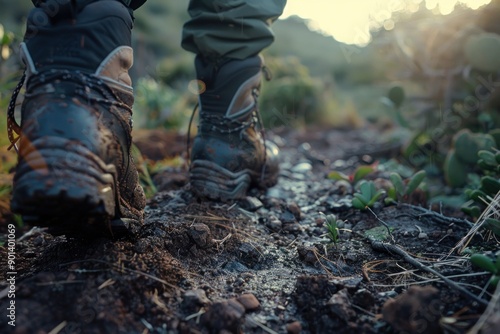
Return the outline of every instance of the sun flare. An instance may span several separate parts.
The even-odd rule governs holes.
[[[332,36],[339,41],[349,44],[366,45],[371,40],[370,29],[381,26],[388,30],[394,28],[394,23],[391,19],[392,12],[405,11],[413,12],[417,11],[422,0],[356,0],[347,2],[320,0],[288,0],[282,19],[294,14],[310,21],[310,27]],[[473,9],[477,9],[489,3],[492,0],[425,0],[425,6],[429,9],[434,9],[443,15],[451,14],[457,4],[461,4]]]

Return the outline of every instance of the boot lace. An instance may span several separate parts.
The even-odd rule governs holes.
[[[77,87],[73,93],[75,97],[76,95],[90,102],[94,102],[100,104],[111,105],[126,109],[127,111],[132,112],[132,108],[127,104],[122,102],[110,87],[99,77],[91,74],[83,73],[79,71],[57,70],[54,69],[38,75],[30,79],[30,90],[39,86],[58,81],[65,81],[75,83]],[[22,88],[26,78],[26,73],[24,72],[19,82],[14,90],[9,103],[7,115],[7,132],[8,138],[11,144],[7,150],[14,148],[18,154],[19,150],[17,143],[22,136],[21,127],[17,122],[15,118],[15,109],[18,96]],[[39,92],[37,93],[26,93],[27,98],[42,94],[46,92]]]
[[[200,113],[200,123],[210,127],[209,130],[222,134],[239,133],[241,141],[244,137],[245,130],[251,127],[257,128],[261,136],[264,146],[266,142],[266,136],[261,115],[260,114],[258,104],[259,90],[256,88],[251,91],[255,102],[251,117],[245,121],[241,121],[229,118],[225,116],[207,113]],[[195,116],[199,108],[199,103],[197,103],[193,109],[189,122],[187,136],[187,158],[190,165],[191,130],[192,125]],[[267,148],[264,147],[264,162],[261,171],[261,181],[264,181],[265,176],[267,157]],[[262,70],[264,77],[268,82],[272,78],[270,70],[263,65]]]

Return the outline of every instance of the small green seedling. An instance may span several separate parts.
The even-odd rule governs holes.
[[[496,287],[500,279],[500,252],[497,252],[496,256],[496,260],[491,258],[486,255],[477,253],[472,255],[470,258],[471,263],[491,273],[492,275],[488,282],[488,286]]]
[[[327,237],[336,245],[338,241],[339,233],[337,222],[337,218],[334,214],[330,214],[325,217],[326,221],[326,227],[328,231]]]
[[[364,210],[368,207],[372,207],[379,197],[385,193],[383,189],[377,190],[373,181],[360,181],[359,192],[354,194],[354,198],[352,199],[352,203],[353,207],[358,208],[356,209]]]
[[[372,173],[377,170],[377,162],[371,165],[364,165],[357,167],[355,171],[352,174],[348,175],[341,172],[333,171],[328,174],[328,179],[339,180],[343,180],[348,182],[354,185],[364,178],[366,176]]]
[[[391,173],[390,178],[393,186],[388,192],[388,200],[394,202],[401,201],[408,197],[412,193],[416,190],[425,178],[427,173],[423,170],[416,173],[410,178],[405,182],[398,173]]]

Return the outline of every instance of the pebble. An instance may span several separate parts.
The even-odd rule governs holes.
[[[209,247],[212,243],[213,241],[211,235],[211,233],[209,227],[205,224],[199,223],[197,223],[192,225],[189,231],[189,234],[193,240],[196,244],[198,246],[201,248],[205,248]]]
[[[294,214],[291,211],[287,210],[281,214],[280,217],[281,222],[285,224],[295,223],[296,222],[296,218]]]
[[[310,163],[306,162],[302,162],[292,167],[291,170],[294,173],[306,173],[312,170],[312,166]]]
[[[353,303],[361,307],[366,309],[370,309],[375,303],[375,298],[371,292],[369,290],[365,289],[358,289],[353,296]]]
[[[350,318],[355,316],[356,314],[352,307],[347,290],[348,289],[343,289],[334,294],[327,303],[330,308],[331,312],[338,316],[340,318],[346,321]]]
[[[211,333],[239,333],[245,311],[244,306],[235,299],[228,300],[217,302],[211,305],[207,312],[202,317],[202,322],[209,328]]]
[[[286,199],[287,197],[287,196],[283,191],[276,187],[269,189],[266,194],[266,197],[271,198],[275,198]]]
[[[288,211],[289,211],[293,214],[296,220],[300,221],[301,219],[301,212],[300,208],[297,204],[296,202],[292,202],[287,205]]]
[[[276,216],[272,215],[270,215],[268,220],[266,224],[267,227],[274,231],[278,231],[282,229],[282,223]]]
[[[311,264],[315,264],[317,261],[317,257],[315,254],[315,249],[314,247],[302,246],[298,246],[297,249],[299,259],[306,263]]]
[[[246,198],[240,201],[240,203],[239,203],[242,208],[249,211],[256,211],[263,207],[263,204],[258,198],[250,196],[247,196]]]
[[[302,327],[299,321],[295,321],[286,325],[286,330],[288,334],[298,334],[302,331]]]
[[[195,310],[201,306],[207,305],[210,302],[206,295],[205,291],[202,289],[196,289],[194,290],[189,290],[185,292],[183,298],[182,303],[182,307],[183,307],[190,310]]]
[[[245,272],[249,270],[248,267],[237,261],[229,261],[223,268],[231,272]]]
[[[254,295],[250,293],[247,294],[244,294],[237,298],[237,301],[242,304],[247,312],[254,311],[260,308],[260,303]]]
[[[336,201],[331,201],[327,202],[327,208],[331,211],[335,213],[346,211],[352,208],[352,200],[347,198],[343,198]]]
[[[389,290],[391,291],[380,292],[377,294],[381,297],[386,298],[393,298],[397,296],[399,294],[395,291],[393,290]]]

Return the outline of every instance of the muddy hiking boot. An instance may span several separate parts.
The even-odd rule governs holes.
[[[191,153],[190,181],[193,192],[199,196],[226,201],[244,198],[251,187],[267,188],[276,184],[278,173],[278,149],[276,145],[264,139],[258,106],[258,98],[263,71],[263,62],[260,55],[242,60],[227,60],[216,64],[205,61],[200,55],[195,60],[196,71],[201,90],[199,95],[200,117],[197,135],[194,140]]]
[[[14,105],[23,81],[16,88],[9,108],[8,119],[9,138],[18,151],[18,162],[14,179],[11,207],[14,212],[22,214],[24,222],[49,227],[52,233],[57,234],[96,236],[101,235],[115,236],[136,232],[142,222],[145,203],[144,192],[139,184],[137,171],[130,155],[131,141],[133,93],[128,71],[133,61],[131,42],[132,17],[128,9],[121,2],[109,0],[92,2],[56,1],[56,6],[41,6],[32,10],[28,18],[26,35],[21,46],[21,54],[26,67],[26,93],[21,109],[21,126],[17,125],[14,119]]]

